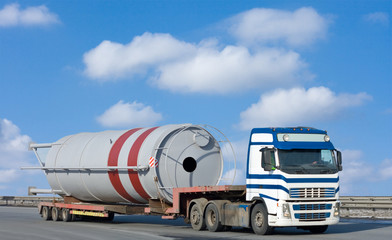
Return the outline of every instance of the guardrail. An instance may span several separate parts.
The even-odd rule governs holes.
[[[19,206],[32,207],[39,206],[37,205],[41,202],[48,201],[58,201],[62,200],[62,198],[56,197],[28,197],[8,196],[0,196],[0,206]]]
[[[373,218],[388,219],[392,219],[392,196],[388,197],[383,197],[379,196],[375,197],[363,196],[344,196],[340,197],[341,205],[341,217],[360,218]]]
[[[392,196],[388,197],[370,197],[348,196],[340,197],[341,205],[341,216],[349,218],[373,218],[388,219],[392,219]],[[48,201],[61,201],[63,198],[55,197],[28,197],[6,196],[0,196],[0,206],[23,206],[32,207],[37,206],[39,202]]]

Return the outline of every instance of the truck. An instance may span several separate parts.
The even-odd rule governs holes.
[[[181,217],[197,231],[207,229],[213,232],[225,230],[235,227],[251,228],[258,235],[271,234],[276,227],[295,227],[315,233],[324,233],[329,226],[339,222],[340,207],[339,194],[339,173],[342,169],[342,159],[341,152],[334,148],[326,131],[309,127],[255,128],[251,130],[246,161],[246,185],[219,185],[216,176],[221,177],[223,169],[219,143],[205,128],[198,125],[183,124],[185,125],[169,125],[158,128],[142,128],[119,132],[105,132],[98,134],[79,134],[66,137],[53,144],[31,144],[30,149],[34,151],[41,165],[37,168],[44,171],[52,188],[51,192],[56,193],[63,197],[63,201],[41,202],[38,207],[39,212],[44,220],[62,221],[72,221],[78,218],[95,217],[106,220],[112,220],[115,214],[148,214],[161,215],[163,219],[173,219]]]

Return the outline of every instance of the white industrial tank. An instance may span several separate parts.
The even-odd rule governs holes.
[[[148,128],[139,128],[121,131],[107,131],[95,133],[83,133],[67,136],[51,144],[45,159],[40,160],[43,168],[46,173],[48,181],[53,190],[64,196],[71,196],[84,201],[103,202],[114,203],[118,202],[147,203],[149,198],[161,198],[172,203],[172,188],[177,187],[184,187],[214,185],[218,183],[222,175],[223,165],[222,153],[218,142],[206,129],[198,125],[182,124]]]

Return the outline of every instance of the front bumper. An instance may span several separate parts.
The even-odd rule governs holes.
[[[299,226],[311,226],[330,225],[337,224],[340,219],[340,201],[316,202],[292,202],[278,201],[277,215],[269,215],[269,225],[276,227]]]

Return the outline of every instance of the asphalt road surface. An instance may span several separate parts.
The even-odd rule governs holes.
[[[53,240],[60,239],[75,240],[79,239],[92,240],[99,240],[108,239],[112,240],[131,239],[151,240],[160,239],[238,239],[244,240],[247,239],[302,239],[348,239],[363,240],[392,239],[392,221],[350,220],[343,220],[338,225],[330,226],[328,230],[323,234],[312,234],[307,231],[294,228],[279,228],[275,229],[274,234],[267,236],[259,236],[247,229],[236,228],[230,231],[222,232],[194,231],[191,226],[184,223],[183,219],[171,220],[163,220],[157,216],[126,216],[116,215],[113,222],[88,222],[84,221],[62,222],[44,221],[40,216],[36,208],[10,207],[0,207],[0,240]]]

